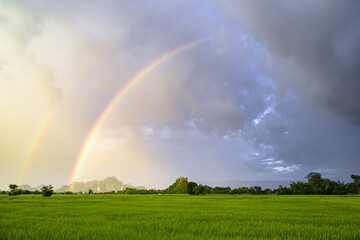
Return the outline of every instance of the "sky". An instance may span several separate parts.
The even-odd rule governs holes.
[[[351,174],[359,174],[360,110],[360,3],[356,1],[321,0],[317,1],[238,1],[234,0],[214,1],[0,1],[0,189],[6,189],[10,183],[37,185],[48,184],[59,187],[72,181],[86,181],[113,176],[124,182],[151,188],[163,188],[169,186],[178,176],[185,176],[194,181],[202,183],[238,180],[243,181],[268,180],[302,180],[311,171],[319,172],[327,178],[349,182]],[[149,70],[117,102],[96,131],[91,142],[86,142],[92,128],[108,105],[121,89],[151,64],[182,46],[186,46]],[[85,143],[88,149],[79,166],[78,158]]]

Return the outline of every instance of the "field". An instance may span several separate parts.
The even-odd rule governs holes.
[[[26,195],[14,196],[0,195],[0,239],[360,239],[360,198],[344,196],[289,196],[267,195],[258,196],[252,195],[211,195],[201,196],[179,195],[54,195],[48,198],[37,195]]]

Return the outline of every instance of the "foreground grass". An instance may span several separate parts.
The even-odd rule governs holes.
[[[332,196],[286,196],[268,195],[264,196],[244,195],[212,195],[200,196],[178,195],[54,195],[48,199],[37,195],[22,195],[13,197],[0,195],[0,239],[228,239],[335,239],[360,239],[360,197]]]

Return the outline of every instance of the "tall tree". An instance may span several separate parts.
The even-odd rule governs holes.
[[[351,188],[351,189],[353,192],[354,193],[360,194],[360,175],[353,175],[355,174],[351,175],[351,177],[353,180],[354,181],[350,184]]]
[[[321,174],[316,172],[310,172],[305,178],[309,179],[308,180],[308,184],[311,186],[313,193],[317,194],[321,194],[323,192],[322,185],[322,181]]]
[[[195,194],[195,188],[197,187],[197,183],[193,182],[188,182],[187,185],[187,192],[192,195]]]
[[[53,186],[51,185],[47,185],[49,186],[43,186],[41,189],[42,195],[45,197],[50,197],[53,193]]]
[[[10,192],[9,190],[9,195],[20,195],[21,193],[21,189],[18,189],[18,185],[14,184],[10,184],[9,186]]]

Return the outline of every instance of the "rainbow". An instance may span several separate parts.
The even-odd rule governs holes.
[[[32,138],[24,156],[22,163],[21,162],[20,173],[18,179],[18,183],[20,184],[23,179],[24,175],[25,172],[28,168],[33,159],[33,158],[39,147],[41,142],[45,135],[50,125],[50,123],[55,114],[57,106],[52,106],[46,113],[43,117],[40,123],[37,128],[35,133]]]
[[[43,117],[40,123],[37,127],[35,132],[31,139],[31,140],[27,148],[24,156],[20,166],[20,170],[18,178],[18,184],[21,184],[23,179],[31,164],[35,155],[38,150],[47,131],[59,108],[58,106],[53,105],[46,113]],[[113,44],[117,42],[117,39],[110,39],[105,43],[101,46],[100,50],[96,53],[94,58],[91,63],[88,72],[97,62],[102,52],[109,52]],[[73,88],[74,82],[70,82],[70,83],[66,85],[65,90],[70,90]]]
[[[177,54],[207,39],[208,38],[201,38],[203,39],[196,40],[180,46],[170,51],[148,65],[139,72],[132,77],[117,93],[102,112],[89,132],[84,140],[80,150],[77,156],[76,160],[69,182],[69,186],[68,190],[71,191],[73,190],[75,181],[79,175],[80,172],[83,166],[88,153],[95,138],[96,134],[106,119],[110,114],[117,104],[135,85],[137,83],[145,76],[158,66]]]

